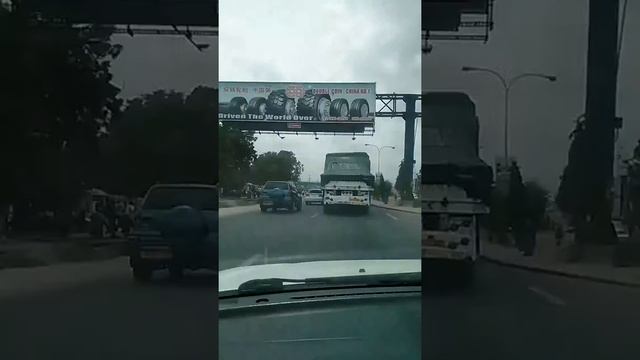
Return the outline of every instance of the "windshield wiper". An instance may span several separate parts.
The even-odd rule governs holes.
[[[371,275],[364,275],[333,277],[311,278],[300,279],[280,278],[253,279],[242,283],[234,293],[241,296],[248,295],[276,293],[283,292],[288,286],[292,289],[299,289],[301,285],[303,288],[312,287],[316,287],[321,288],[331,286],[352,287],[395,286],[421,286],[421,272],[414,273],[387,274]]]

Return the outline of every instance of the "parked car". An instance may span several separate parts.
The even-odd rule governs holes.
[[[168,268],[172,277],[181,278],[184,269],[207,269],[216,270],[218,261],[218,193],[215,186],[199,184],[165,184],[151,187],[144,199],[141,208],[136,217],[129,239],[131,247],[130,262],[134,278],[139,281],[149,281],[154,270]]]
[[[293,182],[289,181],[267,181],[264,186],[259,201],[259,205],[262,212],[266,212],[269,208],[275,211],[280,208],[285,208],[291,211],[300,211],[302,207],[302,195]]]
[[[317,204],[322,204],[323,200],[323,194],[321,189],[311,189],[306,193],[305,198],[305,204],[309,205],[314,203]]]

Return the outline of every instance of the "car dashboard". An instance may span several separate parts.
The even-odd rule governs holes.
[[[275,294],[224,298],[219,299],[219,359],[316,359],[320,360],[339,359],[421,359],[421,286],[393,287],[348,288],[287,292]]]

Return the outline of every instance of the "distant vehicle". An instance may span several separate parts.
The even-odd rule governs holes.
[[[181,278],[184,269],[217,269],[218,257],[218,192],[215,186],[200,184],[168,184],[151,186],[143,201],[142,206],[136,217],[133,228],[129,236],[130,251],[130,264],[135,279],[139,281],[149,281],[154,270],[168,268],[173,278]]]
[[[348,153],[330,153],[326,155],[325,162],[324,172],[321,176],[321,183],[323,191],[323,209],[325,213],[329,213],[337,207],[342,206],[360,208],[363,212],[367,213],[371,204],[371,196],[373,192],[374,177],[370,172],[370,160],[368,154],[364,152],[352,152]]]
[[[267,181],[264,186],[259,201],[259,205],[262,212],[266,212],[269,208],[275,211],[280,208],[285,208],[291,212],[296,211],[300,211],[302,207],[302,193],[299,191],[294,183],[290,181]]]
[[[323,202],[323,193],[321,189],[310,189],[305,195],[305,204],[309,205],[310,204],[322,204]]]

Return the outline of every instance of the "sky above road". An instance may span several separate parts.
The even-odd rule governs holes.
[[[415,0],[390,1],[382,0],[335,0],[322,2],[310,0],[221,0],[220,5],[220,53],[219,76],[221,81],[282,81],[305,82],[375,82],[377,93],[420,93],[421,49],[420,34],[420,2]],[[318,141],[311,135],[284,135],[284,140],[275,135],[259,135],[256,144],[258,152],[289,150],[294,152],[305,168],[302,179],[318,181],[323,169],[324,155],[329,152],[346,151],[369,151],[374,173],[377,166],[377,151],[372,147],[365,147],[365,143],[397,147],[382,150],[381,168],[385,178],[395,181],[403,154],[404,134],[404,120],[400,118],[377,118],[374,136],[340,136],[320,135]],[[415,156],[420,165],[420,143],[417,135]]]
[[[586,70],[588,0],[500,0],[495,2],[494,27],[487,44],[470,42],[434,42],[433,52],[425,56],[416,53],[419,49],[419,1],[335,0],[324,2],[301,0],[255,1],[243,0],[221,0],[220,37],[199,37],[196,41],[212,44],[209,49],[199,52],[181,36],[115,36],[113,40],[124,45],[124,51],[113,65],[114,82],[123,88],[122,96],[126,98],[161,88],[187,92],[199,85],[217,86],[219,64],[220,80],[305,81],[376,81],[378,92],[419,92],[421,82],[424,90],[452,90],[468,92],[476,104],[481,126],[481,154],[488,163],[493,164],[494,158],[502,152],[503,97],[498,81],[487,74],[460,72],[462,66],[490,67],[510,76],[526,72],[542,72],[558,75],[558,82],[550,83],[537,79],[525,79],[513,88],[511,99],[511,153],[520,161],[525,178],[538,180],[552,191],[556,190],[561,172],[567,161],[568,137],[575,120],[584,110]],[[294,151],[306,166],[304,177],[316,177],[321,171],[323,154],[328,151],[369,150],[374,170],[377,160],[375,150],[362,146],[366,143],[397,146],[397,150],[383,150],[382,165],[385,177],[395,179],[402,154],[404,128],[403,119],[377,119],[375,136],[358,138],[325,136],[317,140],[307,136],[286,135],[282,140],[273,135],[261,136],[256,145],[260,152],[285,149]],[[628,156],[640,135],[639,111],[636,102],[640,74],[640,2],[629,0],[621,61],[618,94],[618,115],[625,119],[617,145]],[[420,136],[416,137],[416,149],[420,146]],[[220,61],[218,57],[218,40],[220,40]],[[416,160],[420,161],[420,151],[416,151]]]
[[[521,164],[524,177],[538,180],[554,193],[557,188],[562,170],[566,164],[569,145],[568,135],[573,128],[575,119],[584,112],[585,101],[588,10],[588,0],[500,0],[495,2],[494,28],[487,43],[455,42],[433,42],[433,52],[423,57],[422,85],[425,90],[459,90],[467,92],[475,102],[481,126],[481,156],[493,166],[494,157],[502,154],[503,140],[503,97],[502,88],[498,80],[486,73],[462,73],[461,66],[489,67],[510,77],[525,72],[542,72],[558,76],[558,81],[553,84],[539,79],[524,79],[512,88],[510,106],[510,152]],[[639,110],[637,103],[640,73],[640,1],[629,1],[627,11],[618,87],[618,116],[624,117],[624,124],[617,145],[623,147],[622,152],[628,157],[640,135]]]

